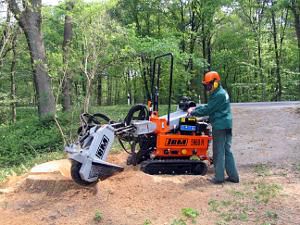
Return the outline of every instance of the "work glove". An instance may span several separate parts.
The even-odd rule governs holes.
[[[194,111],[196,107],[190,107],[187,112],[188,112],[188,116],[189,115]]]

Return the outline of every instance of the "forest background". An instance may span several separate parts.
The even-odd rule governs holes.
[[[149,87],[152,70],[152,61],[155,56],[170,52],[174,55],[174,76],[172,92],[172,103],[176,104],[182,96],[188,96],[197,102],[205,102],[207,97],[201,85],[202,75],[209,70],[219,71],[222,78],[222,84],[228,92],[232,102],[281,101],[289,101],[300,100],[300,0],[133,0],[93,1],[65,0],[54,6],[42,5],[41,0],[1,0],[0,39],[0,134],[2,141],[0,148],[0,180],[11,174],[24,171],[36,162],[63,157],[62,150],[64,145],[75,137],[80,112],[104,112],[116,120],[124,119],[129,108],[126,104],[146,103],[151,91]],[[160,103],[165,105],[168,101],[169,69],[168,61],[161,60]]]

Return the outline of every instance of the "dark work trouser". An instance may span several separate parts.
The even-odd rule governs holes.
[[[218,181],[224,181],[224,170],[226,170],[227,175],[232,179],[237,180],[240,178],[239,177],[235,163],[234,157],[232,151],[231,152],[232,134],[232,129],[226,129],[222,130],[213,130],[212,134],[213,136],[213,162],[215,170],[215,179]]]

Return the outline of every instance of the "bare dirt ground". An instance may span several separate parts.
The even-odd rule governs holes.
[[[210,168],[208,175],[204,177],[198,176],[153,176],[142,173],[138,168],[125,166],[127,155],[123,153],[111,155],[109,161],[116,163],[125,167],[125,171],[99,183],[95,187],[85,188],[77,186],[68,176],[68,161],[64,160],[52,164],[53,173],[42,173],[37,169],[21,177],[12,177],[6,184],[2,184],[0,192],[0,224],[31,224],[94,224],[117,225],[147,225],[222,224],[300,224],[300,105],[293,106],[245,107],[233,107],[234,119],[234,140],[233,149],[239,169],[241,180],[240,184],[211,185],[207,179],[213,175],[213,168]]]

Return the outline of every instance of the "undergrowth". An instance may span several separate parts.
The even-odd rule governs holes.
[[[80,125],[80,109],[75,109],[71,112],[68,113],[58,112],[56,118],[60,125],[64,134],[63,138],[58,128],[54,121],[42,122],[39,120],[36,108],[30,107],[17,107],[17,123],[11,123],[7,114],[1,114],[0,127],[0,136],[1,140],[0,151],[0,181],[2,181],[8,176],[14,174],[20,174],[25,172],[37,163],[41,163],[47,161],[63,157],[64,140],[68,143],[72,143],[77,137],[77,130]],[[112,121],[123,121],[131,106],[123,105],[118,105],[116,106],[111,106],[91,107],[90,112],[91,114],[100,112],[107,115]],[[122,149],[116,141],[111,149],[111,153],[119,152]],[[167,111],[167,106],[163,104],[160,108],[160,115],[164,115]],[[176,106],[172,106],[173,112],[176,108]]]

